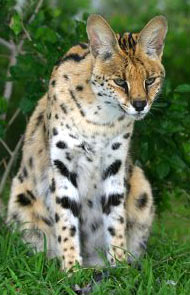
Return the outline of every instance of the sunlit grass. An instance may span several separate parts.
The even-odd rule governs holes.
[[[173,240],[164,228],[163,221],[156,221],[148,247],[148,253],[140,262],[141,267],[131,267],[125,263],[121,263],[115,268],[108,267],[103,270],[98,270],[106,272],[105,278],[100,282],[97,283],[93,280],[95,273],[93,269],[82,268],[76,267],[75,272],[71,273],[59,272],[59,262],[55,259],[48,261],[44,253],[33,254],[30,248],[23,244],[18,233],[11,233],[2,222],[0,238],[0,290],[2,295],[11,295],[15,294],[24,295],[31,295],[90,294],[120,294],[118,295],[135,294],[145,295],[152,294],[166,294],[189,295],[190,285],[190,244],[182,242],[180,239],[177,241]],[[75,293],[74,289],[77,284],[81,288],[89,284],[93,285],[93,290],[88,293],[79,293],[83,291]]]

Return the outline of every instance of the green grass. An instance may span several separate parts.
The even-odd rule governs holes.
[[[154,226],[153,232],[149,243],[147,255],[141,261],[141,271],[124,263],[120,263],[116,268],[106,268],[106,274],[105,279],[98,283],[93,283],[93,290],[88,293],[75,293],[73,290],[76,284],[81,287],[85,287],[88,283],[92,283],[95,272],[93,269],[83,269],[76,266],[75,273],[65,273],[59,271],[59,262],[55,259],[48,261],[44,253],[32,254],[30,248],[23,244],[18,233],[10,233],[8,229],[3,225],[1,226],[0,239],[0,295],[11,295],[15,294],[22,295],[35,295],[94,294],[98,295],[103,294],[120,294],[138,294],[142,295],[157,294],[163,294],[189,295],[190,291],[190,244],[186,242],[176,241],[171,239],[163,228],[163,224],[158,219]]]
[[[103,294],[114,295],[152,295],[156,294],[163,295],[190,295],[190,221],[189,199],[185,197],[178,199],[171,196],[172,200],[170,210],[164,211],[161,217],[156,217],[148,247],[148,252],[145,257],[140,260],[141,269],[135,268],[123,263],[119,263],[116,268],[109,268],[99,269],[98,272],[104,274],[104,279],[97,283],[97,272],[93,269],[87,269],[76,267],[74,273],[67,273],[59,271],[59,262],[55,259],[48,261],[44,253],[40,253],[34,254],[29,247],[23,244],[19,233],[11,233],[0,219],[0,295],[69,295],[80,294],[99,295]],[[73,288],[77,285],[81,288],[88,286],[93,286],[93,290],[86,292],[75,292]]]

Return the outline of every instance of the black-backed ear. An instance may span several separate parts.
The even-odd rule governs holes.
[[[109,25],[105,20],[104,18],[98,15],[94,14],[90,15],[87,21],[87,32],[90,43],[91,51],[95,58],[97,55],[106,56],[110,56],[117,47],[117,40],[115,34]]]
[[[167,19],[163,16],[156,16],[148,22],[148,23],[139,34],[139,38],[138,43],[141,48],[149,57],[153,58],[157,58],[161,59],[163,51],[164,45],[164,41],[167,31],[168,26],[167,25]]]

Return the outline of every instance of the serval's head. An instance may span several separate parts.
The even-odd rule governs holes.
[[[136,119],[141,119],[147,114],[156,96],[160,91],[165,74],[164,68],[161,61],[164,45],[164,41],[167,31],[167,22],[165,17],[161,16],[157,16],[150,20],[140,33],[133,34],[131,33],[126,33],[122,35],[115,34],[106,21],[100,15],[92,15],[88,18],[87,27],[87,31],[90,43],[90,49],[93,56],[93,64],[92,85],[95,92],[101,96],[105,96],[109,98],[109,103],[117,105],[118,108],[122,108],[126,114]]]

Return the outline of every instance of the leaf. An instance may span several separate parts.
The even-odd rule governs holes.
[[[156,168],[156,172],[158,176],[160,179],[164,179],[169,173],[170,172],[170,168],[169,164],[165,161],[160,162],[159,164],[157,164]]]
[[[7,109],[7,103],[6,99],[2,96],[0,96],[0,114],[5,113]]]
[[[14,14],[11,19],[10,26],[10,27],[16,36],[17,35],[22,31],[22,22],[20,17],[19,14]]]
[[[26,98],[23,98],[20,103],[20,107],[23,112],[23,113],[27,113],[31,111],[34,107],[35,106],[35,102],[32,101]]]
[[[47,41],[51,43],[55,43],[57,40],[56,32],[55,32],[51,29],[47,27],[43,26],[45,27],[41,27],[36,30],[35,37],[38,40],[43,41]]]
[[[182,85],[178,85],[175,89],[174,91],[180,93],[190,93],[190,84],[180,84]]]

